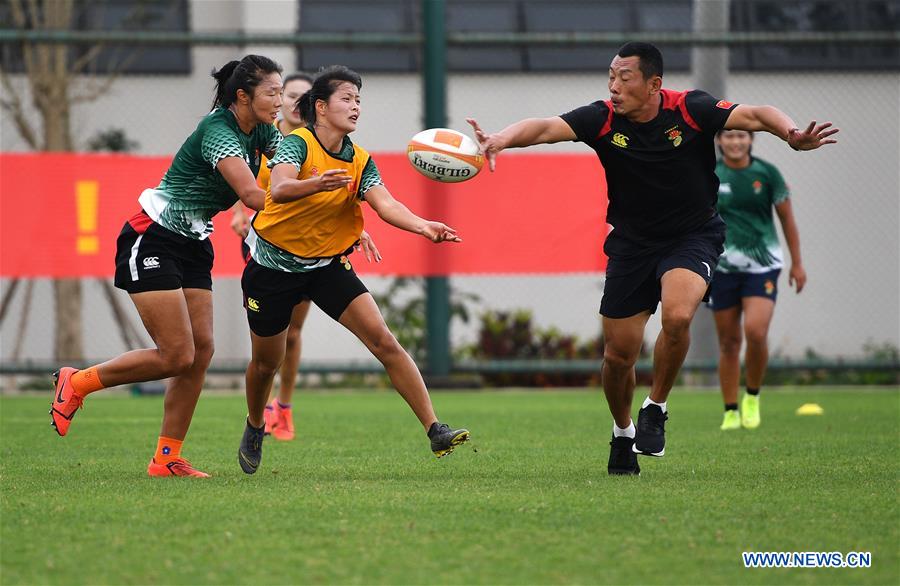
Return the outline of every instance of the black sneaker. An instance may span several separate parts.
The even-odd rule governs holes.
[[[613,436],[610,442],[610,452],[608,464],[608,471],[609,475],[640,475],[640,468],[637,460],[637,456],[633,451],[634,439],[626,437],[617,437]]]
[[[633,451],[638,454],[661,457],[665,454],[665,422],[668,417],[658,405],[651,404],[644,408],[640,409],[638,417],[636,435],[633,447]]]
[[[238,457],[239,465],[246,474],[252,474],[256,472],[261,462],[262,448],[262,444],[265,433],[265,426],[258,428],[252,427],[248,419],[238,452]]]
[[[440,458],[452,452],[456,446],[466,442],[470,439],[470,434],[468,430],[464,429],[453,430],[446,424],[434,422],[427,433],[428,437],[431,441],[431,448],[436,457]]]

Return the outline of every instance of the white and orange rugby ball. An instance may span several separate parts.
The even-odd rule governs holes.
[[[441,128],[431,128],[418,133],[408,143],[408,159],[415,169],[430,179],[441,182],[454,183],[466,181],[477,175],[483,166],[484,158],[479,152],[478,144],[466,135],[451,129]]]

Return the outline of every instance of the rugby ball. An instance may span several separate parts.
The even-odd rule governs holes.
[[[415,169],[428,178],[439,182],[454,183],[466,181],[476,176],[481,169],[484,161],[477,144],[466,135],[451,129],[441,128],[431,128],[418,133],[408,143],[408,159]]]

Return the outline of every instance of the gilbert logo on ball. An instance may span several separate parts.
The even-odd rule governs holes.
[[[466,135],[451,129],[441,128],[432,128],[420,132],[413,137],[408,145],[408,158],[413,167],[428,178],[437,181],[451,183],[461,182],[472,178],[481,170],[484,160],[476,143]]]

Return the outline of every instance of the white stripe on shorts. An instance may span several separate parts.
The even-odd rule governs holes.
[[[138,252],[139,245],[143,237],[143,234],[140,234],[136,240],[131,249],[131,253],[129,261],[129,265],[131,277],[133,282],[139,280],[138,272],[136,263],[136,259]]]

